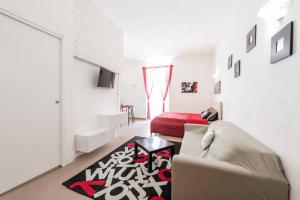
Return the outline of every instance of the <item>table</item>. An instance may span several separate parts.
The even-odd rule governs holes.
[[[132,122],[133,124],[134,120],[134,109],[133,105],[127,105],[121,104],[120,107],[121,112],[127,112],[128,114],[128,126],[129,124],[129,120],[131,116]]]
[[[138,158],[138,147],[142,148],[144,150],[148,153],[148,169],[150,173],[152,170],[152,154],[164,150],[170,149],[171,156],[171,160],[175,152],[175,144],[172,143],[168,141],[157,136],[153,136],[155,137],[149,137],[141,139],[136,140],[134,141],[135,147],[135,158]]]

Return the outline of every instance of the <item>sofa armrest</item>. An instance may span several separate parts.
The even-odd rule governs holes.
[[[208,200],[219,200],[223,199],[238,200],[247,200],[260,199],[259,194],[261,194],[258,189],[260,182],[259,178],[248,172],[243,168],[224,162],[211,160],[203,158],[181,155],[177,155],[173,157],[172,172],[172,200],[180,200],[184,199],[195,200],[201,199]]]
[[[185,132],[190,131],[195,131],[205,133],[207,130],[209,126],[204,124],[193,124],[187,123],[185,124],[184,125],[184,130]]]

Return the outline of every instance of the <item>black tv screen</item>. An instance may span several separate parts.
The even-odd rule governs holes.
[[[114,88],[113,87],[114,77],[114,73],[104,68],[100,68],[98,83],[98,87]]]

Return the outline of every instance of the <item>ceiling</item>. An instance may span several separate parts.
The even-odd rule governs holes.
[[[133,59],[144,60],[150,57],[161,57],[165,56],[174,57],[200,51],[213,51],[218,41],[226,20],[234,4],[238,0],[153,0],[149,1],[143,0],[93,0],[97,7],[115,23],[124,33],[124,54],[127,59]]]

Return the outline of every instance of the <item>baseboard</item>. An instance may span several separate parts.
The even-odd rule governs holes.
[[[132,119],[142,120],[146,120],[146,118],[140,117],[136,117],[132,118],[134,117],[129,117],[130,119],[134,118]]]

